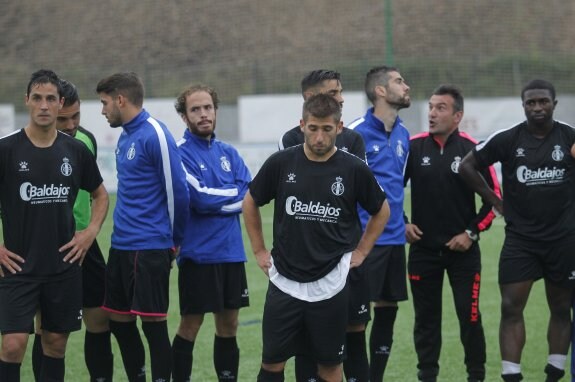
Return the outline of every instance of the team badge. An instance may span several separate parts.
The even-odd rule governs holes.
[[[422,159],[421,167],[422,166],[429,166],[431,165],[430,160],[432,159],[428,156],[424,156]]]
[[[459,166],[461,162],[461,157],[457,156],[453,158],[455,159],[454,160],[451,165],[451,169],[454,173],[458,173]]]
[[[342,178],[340,177],[336,177],[336,182],[331,185],[331,190],[333,194],[337,196],[341,196],[344,192],[344,186],[342,182]]]
[[[561,149],[560,145],[556,145],[555,147],[554,145],[554,149],[552,153],[552,159],[556,161],[560,161],[564,158],[564,154],[562,150]]]
[[[229,172],[231,171],[231,164],[228,159],[224,156],[222,156],[221,158],[220,156],[221,163],[221,167],[224,171]]]
[[[63,162],[60,168],[61,172],[64,176],[70,176],[72,173],[72,167],[70,163],[68,158],[64,157],[63,160]]]
[[[398,157],[403,157],[405,154],[405,149],[404,149],[402,141],[398,140],[397,143],[396,149],[396,153]]]
[[[132,160],[135,158],[136,154],[135,143],[132,143],[130,147],[127,152],[127,154],[126,156],[128,160]]]
[[[294,173],[290,173],[287,175],[288,179],[287,178],[286,183],[296,183],[296,179],[295,181],[296,175]]]

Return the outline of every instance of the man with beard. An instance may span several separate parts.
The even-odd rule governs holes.
[[[82,271],[80,267],[107,214],[108,198],[95,158],[85,145],[56,129],[58,113],[65,102],[60,80],[52,70],[40,70],[32,74],[27,88],[25,100],[31,118],[27,126],[0,139],[0,203],[2,207],[3,243],[0,247],[0,328],[2,335],[0,358],[0,381],[20,382],[20,367],[26,350],[30,328],[37,310],[41,311],[42,353],[40,381],[65,381],[65,355],[69,333],[81,329],[82,311]],[[87,228],[76,232],[73,209],[79,189],[87,190],[92,198],[91,216]]]
[[[367,324],[371,318],[369,306],[370,301],[369,294],[368,280],[365,276],[365,266],[360,266],[350,270],[349,283],[350,295],[349,299],[348,324],[346,338],[346,346],[347,354],[343,364],[344,372],[346,379],[360,382],[369,380],[369,363],[366,348],[365,332]],[[331,70],[319,69],[307,73],[301,82],[301,88],[304,101],[313,95],[322,93],[330,95],[343,107],[344,100],[340,73]],[[342,132],[337,135],[335,144],[338,149],[352,154],[363,160],[365,156],[365,146],[362,138],[358,133],[344,126]],[[316,376],[317,365],[315,361],[303,353],[295,356],[295,371],[297,380],[304,381],[313,381]],[[284,133],[279,144],[280,150],[304,143],[304,134],[300,125]]]
[[[393,67],[381,66],[370,69],[366,76],[365,89],[367,97],[373,105],[362,118],[357,119],[348,126],[362,136],[366,146],[366,161],[379,183],[386,192],[391,211],[390,219],[366,261],[370,288],[371,299],[374,303],[373,320],[370,338],[370,381],[375,382],[382,381],[393,342],[393,328],[398,308],[397,302],[407,300],[406,264],[405,247],[405,225],[403,217],[404,192],[403,187],[403,174],[409,150],[409,134],[398,114],[399,110],[410,106],[409,87],[397,69]],[[359,208],[362,225],[365,226],[369,216],[363,209]]]
[[[205,313],[213,312],[215,324],[215,334],[213,351],[215,372],[219,381],[238,381],[239,353],[236,338],[239,309],[250,305],[245,267],[246,257],[243,244],[240,217],[243,199],[251,179],[249,171],[235,148],[217,139],[215,134],[218,97],[214,89],[204,85],[191,85],[180,93],[174,106],[187,127],[183,137],[177,144],[186,170],[190,194],[189,220],[178,258],[179,273],[178,282],[181,320],[173,344],[173,382],[182,382],[191,380],[194,343],[204,319]]]
[[[82,263],[83,320],[86,327],[84,342],[84,350],[85,362],[92,380],[100,382],[112,381],[113,371],[113,358],[108,318],[108,313],[101,308],[104,298],[104,285],[106,266],[105,259],[95,238]],[[64,100],[63,106],[58,113],[56,128],[60,131],[77,139],[85,144],[93,155],[97,158],[97,145],[94,135],[80,125],[80,99],[75,85],[68,81],[61,79],[62,96]],[[91,214],[91,198],[88,192],[80,189],[74,205],[74,215],[77,230],[87,229]],[[35,378],[39,381],[42,356],[40,319],[38,315],[32,358]]]
[[[133,72],[121,72],[102,79],[96,87],[102,106],[102,113],[112,127],[122,127],[123,131],[119,138],[116,150],[116,165],[118,181],[117,198],[113,219],[114,223],[107,269],[104,309],[110,311],[110,328],[118,342],[129,381],[145,381],[145,353],[136,322],[138,315],[142,322],[142,329],[149,345],[152,376],[152,382],[169,381],[171,374],[171,348],[167,324],[167,314],[169,303],[169,277],[175,249],[181,245],[188,216],[189,198],[185,174],[175,141],[165,125],[150,115],[143,107],[144,87],[140,78]]]
[[[285,363],[292,356],[300,353],[300,347],[303,342],[308,346],[307,352],[317,363],[316,381],[342,381],[342,362],[345,356],[348,315],[349,270],[362,264],[389,217],[389,210],[384,193],[366,164],[359,158],[335,147],[336,138],[343,128],[340,105],[331,95],[317,94],[305,100],[300,125],[305,137],[305,143],[275,153],[267,159],[250,185],[243,204],[245,225],[258,265],[269,278],[262,325],[263,341],[262,362],[257,381],[283,381]],[[274,200],[273,247],[270,252],[266,247],[259,208]],[[363,233],[358,221],[358,204],[370,213],[370,219]]]
[[[575,229],[574,158],[575,130],[571,126],[552,119],[557,102],[553,84],[543,80],[533,80],[522,89],[521,96],[526,120],[508,129],[497,131],[466,155],[460,166],[460,174],[477,193],[491,204],[506,219],[505,238],[499,261],[499,283],[502,300],[499,338],[502,361],[502,377],[504,381],[513,382],[522,380],[520,363],[522,351],[526,341],[525,324],[523,314],[533,283],[543,277],[550,314],[547,334],[549,354],[545,371],[547,375],[546,382],[557,381],[562,378],[570,341],[570,313],[571,299],[575,278]],[[501,163],[504,195],[503,200],[488,186],[480,172],[496,161]]]

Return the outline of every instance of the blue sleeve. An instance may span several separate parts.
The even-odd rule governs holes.
[[[183,240],[185,228],[189,213],[189,208],[190,202],[188,188],[186,181],[186,173],[174,139],[168,131],[164,130],[165,142],[162,142],[162,138],[160,137],[159,145],[155,146],[159,160],[156,161],[157,169],[164,181],[164,186],[167,199],[167,205],[173,237],[174,245],[179,246]]]
[[[214,187],[209,187],[203,178],[202,171],[195,166],[189,166],[186,168],[187,172],[187,180],[189,187],[191,208],[196,212],[202,214],[237,214],[241,213],[241,204],[251,178],[249,171],[238,153],[235,150],[228,153],[232,159],[232,166],[233,172],[230,176],[228,183],[223,183]]]

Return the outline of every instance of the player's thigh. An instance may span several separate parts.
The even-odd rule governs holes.
[[[42,327],[43,331],[58,333],[68,333],[74,331],[80,330],[82,319],[82,276],[80,270],[67,277],[62,279],[44,282],[42,291],[40,304]]]
[[[34,317],[36,313],[39,303],[42,286],[40,282],[29,280],[16,276],[9,276],[4,278],[0,279],[0,301],[3,301],[0,305],[0,330],[2,334],[15,333],[29,333],[33,326]]]

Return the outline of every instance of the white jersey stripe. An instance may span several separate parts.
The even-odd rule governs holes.
[[[165,186],[167,198],[168,210],[172,232],[174,228],[174,193],[170,159],[168,145],[164,130],[163,130],[158,122],[154,118],[150,117],[146,120],[154,127],[158,136],[159,142],[165,181]]]

